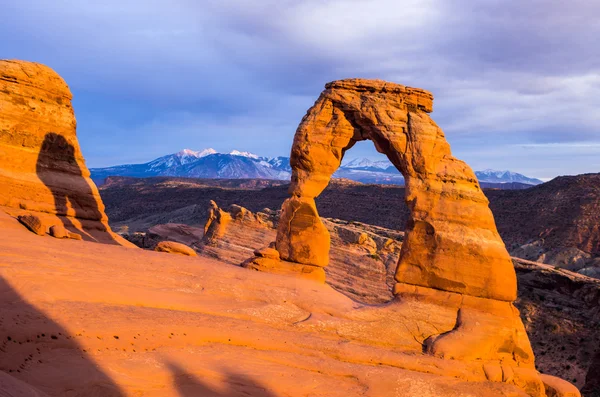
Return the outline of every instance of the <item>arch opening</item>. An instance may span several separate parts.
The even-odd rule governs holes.
[[[511,260],[496,229],[494,220],[486,199],[471,168],[465,163],[453,157],[444,133],[428,115],[432,110],[432,95],[425,91],[379,81],[343,80],[330,83],[303,119],[296,132],[291,152],[292,179],[289,191],[291,197],[282,205],[282,219],[279,225],[276,246],[283,260],[307,266],[325,267],[328,263],[330,243],[328,230],[321,223],[314,199],[324,190],[346,153],[359,141],[370,140],[404,176],[406,191],[405,201],[410,212],[406,235],[396,273],[396,293],[412,285],[485,298],[512,301],[516,298],[516,278]]]

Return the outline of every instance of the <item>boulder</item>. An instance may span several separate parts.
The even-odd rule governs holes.
[[[559,378],[550,375],[544,374],[539,375],[545,387],[546,397],[581,397],[580,391],[573,385]],[[594,397],[590,395],[585,395],[591,397]]]
[[[277,274],[283,275],[294,276],[314,281],[320,283],[325,283],[325,272],[323,268],[318,266],[305,265],[273,258],[257,256],[249,259],[241,264],[242,267],[253,270]]]
[[[543,254],[539,259],[539,261],[545,263],[574,271],[578,271],[586,267],[587,264],[591,262],[592,255],[574,247],[570,247],[566,248],[558,248],[550,250]]]
[[[171,241],[160,241],[156,246],[154,250],[158,252],[163,252],[188,256],[197,256],[197,253],[191,248],[183,244]]]
[[[577,273],[590,277],[596,278],[600,279],[600,267],[586,267],[577,271]]]
[[[0,168],[0,206],[9,214],[16,217],[33,213],[52,224],[61,223],[70,231],[80,233],[88,240],[106,243],[130,245],[111,231],[98,190],[92,180],[79,146],[76,134],[76,121],[71,101],[72,95],[65,81],[51,69],[44,65],[22,61],[0,60]]]
[[[255,250],[254,253],[255,256],[259,257],[272,259],[279,260],[280,258],[279,252],[274,248],[270,247],[263,247],[263,248]]]
[[[147,248],[152,248],[160,241],[175,241],[186,245],[191,246],[199,242],[202,238],[202,229],[183,224],[172,223],[162,224],[153,226],[147,230],[147,242],[152,245]]]
[[[263,210],[256,213],[256,219],[260,222],[265,226],[271,228],[277,228],[280,215],[281,211],[275,211],[268,208],[264,208]]]
[[[18,220],[32,232],[38,235],[43,236],[47,233],[48,229],[48,225],[44,223],[41,218],[35,215],[27,214],[18,216]]]
[[[59,239],[65,238],[69,238],[69,233],[66,229],[63,224],[58,224],[50,227],[49,232],[50,235],[56,238],[61,238]]]
[[[254,221],[257,219],[256,218],[252,212],[245,208],[236,204],[231,204],[233,205],[230,205],[227,211],[231,216],[234,220],[242,221],[246,220],[250,221]]]
[[[79,240],[83,240],[83,239],[82,235],[74,232],[67,231],[68,238],[70,239]]]

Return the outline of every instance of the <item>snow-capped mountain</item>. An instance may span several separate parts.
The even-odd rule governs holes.
[[[543,183],[541,180],[527,177],[521,174],[513,172],[506,170],[502,171],[487,169],[483,171],[476,171],[475,173],[477,177],[480,182],[497,183],[509,183],[514,182],[535,185]]]
[[[200,151],[194,151],[189,149],[185,149],[177,153],[161,157],[148,163],[150,169],[160,173],[172,168],[190,163],[207,156],[218,153],[214,149],[210,148]]]
[[[261,158],[257,155],[249,152],[243,151],[233,150],[228,154],[235,156],[247,157],[248,158],[257,159]]]
[[[156,176],[170,176],[204,178],[243,179],[249,178],[266,179],[289,179],[291,175],[291,169],[289,165],[289,158],[283,157],[278,157],[271,159],[259,156],[249,152],[234,150],[228,153],[220,153],[210,148],[200,151],[185,149],[176,153],[164,156],[143,164],[132,164],[103,168],[90,168],[92,179],[98,184],[103,183],[104,179],[109,176],[151,177]]]
[[[366,158],[360,159],[354,159],[343,164],[342,163],[342,168],[349,169],[359,169],[366,170],[370,169],[375,170],[386,170],[393,166],[389,161],[385,160],[377,161],[373,161]]]
[[[158,158],[147,163],[123,165],[105,168],[94,168],[90,169],[93,180],[100,185],[107,176],[126,176],[137,177],[170,176],[204,178],[241,179],[278,179],[283,180],[290,179],[291,173],[290,158],[281,156],[273,158],[262,157],[252,153],[234,150],[228,153],[220,153],[211,148],[200,151],[195,151],[188,149]],[[404,185],[404,178],[388,160],[374,161],[365,158],[348,160],[335,172],[334,177],[345,178],[365,183],[393,184]],[[509,183],[517,183],[533,185],[542,183],[542,181],[509,171],[488,170],[475,172],[480,182],[496,184]]]
[[[292,171],[290,163],[290,157],[279,156],[278,157],[272,158],[268,160],[268,162],[274,169],[287,172],[291,174]]]
[[[335,176],[354,180],[365,183],[394,184],[404,184],[404,179],[400,172],[388,160],[374,161],[364,158],[362,159],[354,159],[344,164],[336,171]],[[535,185],[543,183],[541,180],[527,177],[521,174],[506,170],[502,171],[487,169],[483,171],[474,171],[480,183],[489,186],[488,184],[501,184],[518,183],[528,185]]]

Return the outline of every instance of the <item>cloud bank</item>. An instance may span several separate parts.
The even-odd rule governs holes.
[[[247,150],[270,156],[287,154],[297,124],[327,81],[349,77],[379,78],[431,90],[436,97],[433,118],[444,129],[456,155],[477,168],[508,168],[537,177],[600,171],[600,64],[600,52],[595,50],[600,31],[600,3],[583,0],[480,1],[406,0],[302,0],[224,0],[121,1],[85,2],[77,0],[21,0],[3,6],[5,17],[0,32],[5,39],[0,45],[0,57],[24,59],[45,63],[59,72],[73,88],[81,145],[90,167],[144,161],[185,147]],[[377,157],[370,145],[358,145],[349,155]]]

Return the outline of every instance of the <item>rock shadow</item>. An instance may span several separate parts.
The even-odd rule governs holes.
[[[584,386],[581,391],[585,397],[600,397],[600,350],[598,350],[590,366],[586,376],[586,382]]]
[[[231,372],[227,373],[225,382],[228,386],[227,390],[215,390],[209,386],[199,378],[191,374],[179,365],[172,362],[166,362],[173,379],[173,385],[180,397],[241,397],[245,396],[260,397],[277,397],[277,395],[269,391],[263,386],[245,375]]]
[[[22,298],[9,283],[0,276],[0,370],[50,395],[67,395],[71,397],[125,397],[125,393],[96,364],[76,340],[78,336],[72,335],[64,328]],[[21,395],[17,391],[14,395]],[[1,390],[0,395],[4,395]]]
[[[61,219],[66,229],[82,235],[83,240],[99,242],[86,228],[75,225],[67,214],[71,208],[71,214],[83,223],[88,222],[93,222],[93,228],[98,232],[107,234],[103,242],[118,244],[112,237],[106,226],[100,221],[103,215],[95,196],[77,161],[75,148],[62,135],[54,133],[47,133],[41,146],[36,165],[36,171],[39,178],[52,193],[57,214]]]

